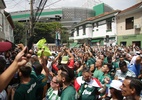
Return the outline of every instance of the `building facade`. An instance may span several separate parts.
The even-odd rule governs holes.
[[[6,7],[6,6],[3,0],[0,0],[0,41],[5,38],[4,29],[4,10]]]
[[[62,24],[62,26],[68,29],[69,29],[74,25],[90,17],[94,16],[94,14],[95,14],[93,9],[81,8],[56,8],[52,9],[44,9],[41,14],[38,21],[44,22],[48,22],[57,21]],[[25,11],[11,12],[12,19],[15,21],[21,21],[26,22],[26,20],[29,20],[30,16],[30,11],[28,10]]]
[[[83,21],[75,26],[72,30],[71,36],[69,37],[70,41],[81,43],[87,42],[92,45],[95,45],[99,43],[101,45],[108,45],[112,44],[115,45],[115,44],[128,46],[133,44],[134,42],[137,46],[142,47],[142,8],[142,2],[138,1],[139,2],[135,5],[122,11],[119,10],[106,12],[102,12],[102,14],[100,14],[94,17],[86,19],[87,20]],[[101,10],[99,9],[98,9],[99,11]]]
[[[116,11],[108,12],[104,13],[94,17],[90,18],[89,18],[83,22],[82,22],[75,26],[73,30],[72,31],[72,35],[69,39],[75,42],[83,43],[85,42],[91,45],[96,45],[98,43],[101,45],[105,45],[107,42],[107,44],[111,44],[115,42],[116,42],[116,14],[118,14],[119,10],[114,10]],[[109,36],[109,41],[106,41],[106,36]]]
[[[96,14],[96,16],[92,17],[89,18],[74,26],[74,28],[72,30],[71,36],[69,38],[70,41],[79,42],[77,43],[82,43],[86,42],[91,45],[95,45],[99,43],[101,45],[103,45],[107,43],[107,44],[111,44],[115,42],[116,42],[116,15],[118,14],[119,10],[112,10],[111,7],[103,7],[105,6],[104,3],[102,4],[100,4],[94,7]],[[105,40],[106,36],[109,36],[109,41],[107,41]],[[107,8],[107,10],[103,10],[106,8]]]
[[[120,12],[117,16],[117,31],[118,41],[117,41],[119,45],[123,45],[128,46],[133,44],[134,42],[137,46],[142,47],[142,2],[141,2],[135,5]]]
[[[4,10],[6,7],[6,6],[3,0],[0,0],[0,41],[8,40],[9,41],[14,42],[14,38],[13,33],[14,25],[12,20],[11,15]]]

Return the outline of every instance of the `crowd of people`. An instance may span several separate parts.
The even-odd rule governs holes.
[[[52,55],[48,56],[43,55],[44,49],[41,48],[42,51],[40,56],[36,54],[38,50],[33,50],[33,48],[27,51],[27,47],[21,44],[11,49],[11,44],[7,42],[0,42],[0,81],[1,79],[0,86],[0,100],[142,100],[142,96],[141,92],[142,88],[142,49],[135,45],[127,46],[129,47],[123,46],[91,46],[85,43],[78,48],[68,48],[64,46],[57,49],[52,48]]]

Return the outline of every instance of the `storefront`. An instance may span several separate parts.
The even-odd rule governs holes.
[[[135,45],[140,47],[141,49],[142,45],[142,35],[128,35],[126,36],[118,36],[117,40],[118,39],[117,44],[118,42],[118,46],[119,45],[129,46],[133,44],[134,42],[135,44]]]
[[[101,46],[105,44],[106,42],[105,43],[105,38],[104,37],[102,38],[96,38],[91,40],[91,42],[93,46],[97,45],[98,42]],[[115,41],[115,37],[109,37],[108,42],[110,44],[114,43],[112,42]]]

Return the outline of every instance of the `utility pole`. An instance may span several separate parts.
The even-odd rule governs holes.
[[[31,10],[30,15],[30,36],[32,36],[34,31],[33,25],[34,27],[33,23],[34,25],[34,15],[33,6],[34,0],[30,0],[30,12]]]

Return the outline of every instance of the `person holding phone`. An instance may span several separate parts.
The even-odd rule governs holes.
[[[21,66],[25,65],[28,61],[28,59],[31,55],[30,54],[26,54],[26,55],[25,57],[25,52],[27,49],[27,47],[24,47],[17,55],[14,60],[12,64],[0,75],[0,81],[1,79],[0,86],[0,92],[4,89],[5,89],[8,84],[10,81],[14,76],[16,72]],[[7,43],[3,44],[5,43],[0,43],[0,47],[1,47],[6,44],[7,46],[8,44],[9,48],[6,48],[5,50],[11,49],[10,48],[10,45],[12,44]],[[4,51],[4,48],[2,48],[3,50]]]

